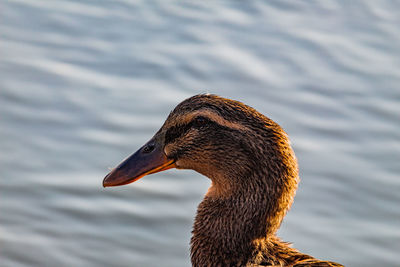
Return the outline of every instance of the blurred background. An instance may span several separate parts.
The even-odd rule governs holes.
[[[160,266],[190,266],[189,245],[191,227],[197,206],[209,186],[209,180],[192,171],[172,170],[147,177],[129,186],[103,189],[102,180],[108,170],[142,145],[157,131],[172,108],[191,95],[208,92],[242,101],[278,122],[289,134],[300,165],[301,181],[295,201],[278,234],[304,253],[350,266],[397,266],[400,247],[400,26],[400,2],[396,1],[134,1],[56,1],[2,0],[0,7],[0,266]]]

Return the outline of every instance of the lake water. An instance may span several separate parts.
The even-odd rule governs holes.
[[[182,100],[195,94],[208,92],[239,100],[254,107],[283,126],[290,136],[300,165],[301,181],[295,201],[278,234],[302,251],[323,259],[333,260],[349,266],[398,266],[400,243],[400,1],[247,1],[52,1],[2,0],[0,7],[0,266],[190,266],[189,244],[192,221],[198,204],[209,186],[209,180],[192,171],[172,170],[147,177],[129,186],[103,189],[102,180],[108,170],[147,141],[159,128],[171,109]]]

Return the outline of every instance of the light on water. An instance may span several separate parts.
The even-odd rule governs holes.
[[[190,230],[197,206],[209,185],[209,180],[194,172],[172,170],[145,177],[131,186],[102,189],[102,179],[109,170],[151,138],[174,106],[190,95],[209,92],[242,101],[278,122],[288,133],[299,161],[301,182],[293,205],[278,234],[304,253],[350,266],[397,266],[400,247],[400,163],[400,27],[399,4],[394,1],[331,1],[309,2],[275,1],[196,3],[192,1],[112,1],[97,3],[86,1],[47,1],[7,0],[1,3],[0,34],[0,234],[0,266],[159,266],[158,259],[165,266],[190,266],[189,251]]]

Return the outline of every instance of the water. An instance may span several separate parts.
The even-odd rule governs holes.
[[[196,208],[210,182],[195,172],[172,170],[147,177],[129,186],[103,189],[100,183],[108,170],[148,140],[161,125],[170,110],[185,98],[198,93],[210,92],[245,102],[280,123],[290,135],[300,165],[302,181],[293,206],[278,233],[283,239],[294,243],[294,247],[320,258],[338,261],[349,266],[397,266],[400,247],[400,141],[400,5],[398,1],[251,1],[227,1],[196,3],[192,1],[50,1],[6,0],[1,2],[0,35],[0,266],[160,266],[190,266],[189,253],[190,230]]]

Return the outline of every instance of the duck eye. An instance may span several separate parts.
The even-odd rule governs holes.
[[[207,120],[206,118],[202,117],[197,117],[196,119],[195,117],[194,124],[196,126],[202,126],[206,124]]]

